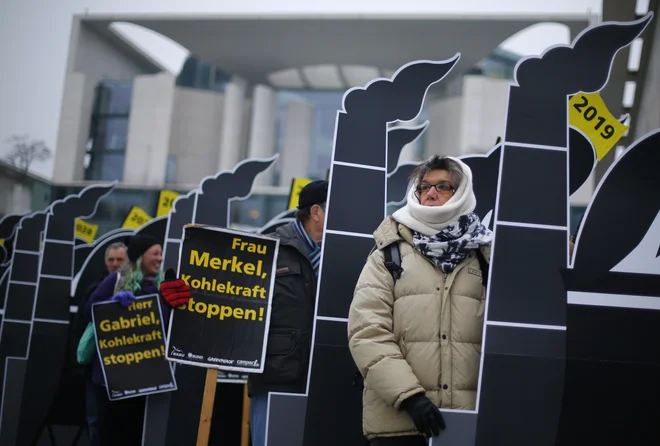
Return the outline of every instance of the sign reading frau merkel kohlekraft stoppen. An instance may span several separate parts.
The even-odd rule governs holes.
[[[180,250],[178,276],[191,287],[191,297],[188,303],[173,310],[171,317],[166,351],[168,360],[206,368],[257,373],[263,372],[279,240],[266,236],[203,225],[186,225]]]

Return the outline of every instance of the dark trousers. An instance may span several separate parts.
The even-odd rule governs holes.
[[[89,446],[100,446],[100,436],[98,428],[99,419],[98,415],[97,388],[98,387],[92,380],[90,372],[86,376],[86,393],[85,397],[86,413],[86,419],[88,428]]]
[[[386,437],[381,437],[370,440],[370,445],[373,446],[427,446],[427,439],[423,436],[418,435],[416,436],[408,436]]]
[[[144,417],[145,403],[145,397],[137,397],[114,401],[108,399],[106,388],[102,386],[97,385],[98,423],[98,430],[102,446],[141,446]]]

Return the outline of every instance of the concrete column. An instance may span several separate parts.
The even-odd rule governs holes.
[[[283,139],[282,167],[279,186],[288,186],[294,177],[306,177],[309,170],[309,164],[312,148],[312,138],[314,126],[314,108],[311,104],[303,103],[290,103],[287,108]]]
[[[158,186],[164,185],[167,160],[169,151],[170,139],[175,98],[175,77],[169,73],[160,73],[155,75],[143,75],[135,78],[132,96],[124,171],[124,182],[131,185]]]
[[[84,180],[84,160],[94,102],[94,86],[85,74],[70,72],[66,76],[60,116],[60,122],[55,153],[53,176],[53,181],[60,183]]]
[[[237,163],[241,160],[241,140],[243,125],[243,119],[245,104],[245,84],[242,82],[232,82],[227,84],[225,89],[223,110],[221,128],[219,161],[217,171],[228,170],[232,170]]]
[[[273,89],[264,85],[258,85],[254,87],[252,106],[251,126],[249,138],[248,153],[248,158],[268,158],[274,155],[275,147],[275,127],[276,95]],[[263,173],[259,174],[255,181],[255,185],[262,186],[271,186],[273,181],[272,169]]]
[[[463,96],[455,97],[437,100],[429,105],[429,116],[430,126],[427,130],[426,146],[424,152],[424,159],[434,155],[448,155],[455,156],[460,154],[460,148],[462,144],[463,104]]]
[[[168,155],[170,159],[175,160],[175,175],[170,181],[180,184],[197,184],[204,176],[214,175],[217,171],[220,155],[218,148],[221,143],[221,124],[223,121],[224,95],[217,91],[182,87],[175,87],[175,98],[170,131]]]

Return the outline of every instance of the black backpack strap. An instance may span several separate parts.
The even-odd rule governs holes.
[[[482,276],[482,282],[484,287],[488,286],[489,263],[486,260],[481,250],[479,247],[476,251],[477,258],[479,262],[480,267]]]
[[[392,243],[383,250],[384,259],[384,263],[385,267],[389,270],[391,274],[395,284],[397,280],[401,277],[403,270],[401,266],[401,258],[398,243]]]

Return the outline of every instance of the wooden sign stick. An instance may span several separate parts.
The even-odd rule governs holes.
[[[247,384],[244,384],[243,406],[242,421],[241,446],[249,446],[250,440],[250,400],[248,396],[248,388]]]
[[[210,368],[207,370],[202,405],[196,446],[208,446],[212,417],[216,388],[217,384],[218,370]]]

